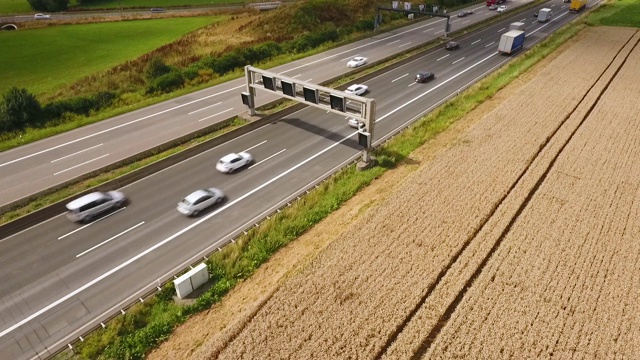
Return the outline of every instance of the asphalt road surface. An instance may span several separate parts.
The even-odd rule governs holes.
[[[246,111],[246,107],[241,103],[240,92],[245,90],[245,80],[242,78],[87,126],[56,136],[0,153],[0,206],[8,204],[131,156]],[[315,83],[330,79],[349,71],[346,64],[349,59],[357,55],[366,56],[371,63],[444,35],[445,18],[433,18],[399,30],[384,33],[307,58],[271,69],[271,71]],[[475,7],[475,14],[463,18],[451,17],[452,31],[468,26],[497,14],[481,5]],[[258,106],[276,100],[276,96],[259,93],[255,100]],[[512,9],[531,0],[516,0],[509,3]]]
[[[121,189],[131,200],[127,207],[86,225],[71,224],[63,214],[10,237],[0,239],[0,262],[4,275],[0,291],[0,359],[23,359],[46,356],[128,304],[199,257],[220,246],[343,164],[359,156],[355,130],[348,127],[345,118],[316,108],[306,108],[278,122],[265,126]],[[523,20],[527,23],[527,48],[577,15],[567,13],[567,5],[555,0],[544,5],[555,10],[554,20],[544,24],[535,22],[531,14],[514,14],[494,25],[459,38],[461,49],[448,52],[441,48],[435,49],[419,59],[367,81],[370,91],[366,96],[377,100],[376,140],[426,113],[447,97],[511,59],[497,53],[497,41],[511,22]],[[220,188],[227,194],[227,201],[195,218],[184,217],[175,210],[177,202],[193,190],[212,186]],[[376,42],[378,48],[354,49],[328,59],[314,58],[284,67],[297,74],[313,63],[313,76],[322,76],[319,69],[341,68],[348,57],[360,53],[365,56],[381,52],[402,43],[389,44],[399,39],[388,33],[385,40]],[[215,162],[229,152],[249,151],[256,161],[249,167],[230,175],[215,172]],[[150,114],[195,101],[213,93],[201,92],[166,104],[157,105]],[[419,70],[433,71],[437,77],[431,82],[419,85],[412,80]],[[429,33],[429,23],[423,23],[395,34]],[[221,101],[215,98],[188,110],[194,111]],[[485,16],[481,10],[469,18]],[[223,89],[233,89],[234,85],[224,84]],[[140,113],[127,120],[140,118]]]

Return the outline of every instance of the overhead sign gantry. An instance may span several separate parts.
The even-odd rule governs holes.
[[[256,115],[255,104],[256,89],[263,90],[282,97],[296,101],[331,112],[356,119],[361,124],[358,130],[358,142],[363,148],[362,163],[359,168],[372,166],[372,160],[370,154],[375,122],[375,100],[299,80],[279,74],[259,69],[252,66],[245,66],[246,91],[241,93],[242,103],[248,107],[249,115]]]

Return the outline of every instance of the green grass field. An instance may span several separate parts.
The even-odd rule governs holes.
[[[225,17],[208,17],[175,18],[59,26],[9,32],[0,32],[0,48],[7,51],[0,51],[0,68],[2,79],[0,83],[0,94],[12,86],[23,87],[36,94],[54,89],[58,86],[70,83],[85,76],[99,72],[149,52],[194,30]]]
[[[87,1],[82,5],[77,5],[77,0],[71,0],[69,5],[70,9],[99,9],[120,8],[143,7],[147,8],[158,7],[166,7],[179,6],[198,5],[200,6],[205,5],[235,3],[244,3],[255,2],[259,0],[99,0]],[[0,14],[20,14],[35,13],[39,11],[32,10],[27,0],[0,0]]]
[[[0,14],[15,14],[32,13],[36,13],[31,8],[27,0],[0,0]]]
[[[636,0],[613,0],[612,2],[600,6],[597,12],[589,16],[587,23],[594,25],[614,26],[635,27],[640,27],[640,2]]]

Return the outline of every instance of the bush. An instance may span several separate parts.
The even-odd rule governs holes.
[[[28,0],[29,4],[30,4],[31,8],[38,11],[49,12],[63,11],[68,9],[69,0]]]
[[[269,41],[255,46],[255,51],[261,56],[261,60],[265,60],[270,59],[278,55],[282,54],[283,50],[281,46],[277,43],[273,41]]]
[[[2,103],[0,103],[0,133],[6,133],[14,131],[23,131],[26,127],[39,125],[43,122],[41,105],[33,94],[29,93],[25,88],[20,89],[14,86],[7,91],[3,96]]]
[[[173,71],[159,77],[154,80],[147,86],[146,91],[147,94],[160,93],[167,93],[175,90],[183,86],[185,80],[183,74],[177,71]]]
[[[217,59],[213,64],[213,70],[219,75],[223,75],[245,65],[245,60],[243,56],[241,50],[236,49],[228,53]]]
[[[165,64],[163,60],[158,57],[153,57],[146,66],[144,74],[145,74],[145,78],[149,81],[154,80],[173,71],[172,68]]]
[[[62,117],[64,113],[70,113],[87,116],[93,111],[110,106],[117,97],[117,95],[113,92],[107,91],[103,91],[94,95],[78,97],[62,100],[52,102],[45,105],[44,108],[45,117],[49,120],[58,119]]]

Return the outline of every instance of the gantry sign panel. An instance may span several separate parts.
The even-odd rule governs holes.
[[[242,93],[242,103],[248,106],[250,115],[255,115],[255,90],[259,89],[274,93],[280,96],[344,116],[355,118],[363,124],[359,131],[359,143],[367,149],[370,147],[375,121],[375,100],[351,94],[338,90],[325,87],[256,68],[252,66],[245,66],[247,91]]]

